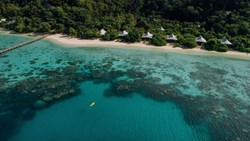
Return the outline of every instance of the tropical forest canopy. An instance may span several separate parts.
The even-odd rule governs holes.
[[[232,48],[241,51],[246,51],[250,52],[250,0],[1,0],[0,5],[0,18],[5,18],[9,21],[16,21],[14,22],[7,22],[1,26],[23,33],[24,32],[52,32],[65,33],[72,36],[76,36],[80,38],[95,38],[99,36],[98,31],[103,28],[110,33],[104,39],[111,40],[116,38],[115,34],[122,30],[133,31],[133,32],[127,40],[130,41],[137,41],[138,36],[144,32],[149,31],[156,35],[154,42],[160,41],[163,37],[163,35],[174,33],[178,36],[180,44],[188,43],[186,44],[193,45],[187,41],[192,39],[196,36],[201,35],[207,39],[216,40],[214,39],[226,38],[234,44]],[[166,28],[164,32],[159,31],[160,27]]]

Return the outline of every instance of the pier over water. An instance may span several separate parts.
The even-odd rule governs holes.
[[[24,46],[38,41],[45,38],[49,36],[50,35],[44,35],[44,36],[36,38],[32,40],[22,43],[18,44],[14,46],[8,47],[4,49],[0,50],[0,54],[6,53],[14,49],[16,49]]]

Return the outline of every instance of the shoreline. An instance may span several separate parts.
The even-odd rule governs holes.
[[[250,55],[246,53],[235,51],[220,52],[212,51],[205,50],[198,47],[190,49],[186,48],[176,47],[170,44],[168,44],[164,46],[156,46],[148,44],[143,43],[145,42],[133,43],[127,43],[116,41],[103,41],[99,39],[81,39],[68,37],[67,35],[58,34],[54,34],[47,37],[46,39],[53,42],[64,45],[70,47],[113,47],[118,48],[123,47],[121,48],[136,49],[144,50],[146,49],[163,51],[167,51],[172,52],[189,54],[206,55],[224,56],[229,57],[246,57],[250,59]]]
[[[7,29],[3,28],[0,27],[0,34],[3,34],[16,36],[20,36],[32,38],[39,37],[44,35],[46,34],[38,33],[32,33],[34,32],[30,33],[18,33],[14,31],[11,31]]]
[[[145,42],[132,43],[128,43],[116,41],[103,41],[98,38],[99,39],[80,39],[61,34],[52,34],[45,38],[45,39],[55,43],[63,45],[69,47],[78,47],[76,48],[83,47],[107,47],[122,48],[131,49],[146,50],[163,51],[179,53],[185,54],[202,55],[209,55],[220,56],[238,58],[245,58],[250,59],[250,55],[247,53],[240,52],[236,51],[232,51],[230,50],[226,52],[209,51],[198,47],[190,49],[189,48],[175,47],[171,44],[168,43],[167,45],[163,46],[156,46],[148,44]],[[33,37],[38,37],[43,35],[45,34],[35,33],[28,33],[22,34],[7,30],[7,29],[0,28],[0,34],[5,34],[21,36],[35,38]]]

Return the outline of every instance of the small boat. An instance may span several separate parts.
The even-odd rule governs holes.
[[[90,105],[91,107],[95,105],[95,102],[91,102]]]

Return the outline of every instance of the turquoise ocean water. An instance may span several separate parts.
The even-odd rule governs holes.
[[[20,36],[13,34],[14,35],[5,34],[1,34],[0,43],[0,49],[6,48],[17,44],[17,43],[21,43],[27,41],[31,39],[30,37],[25,37],[19,38]]]
[[[152,141],[190,141],[239,140],[248,141],[250,137],[250,108],[249,104],[250,100],[250,58],[232,58],[210,55],[193,55],[147,49],[143,50],[124,48],[95,47],[73,48],[57,44],[47,40],[43,40],[15,50],[0,56],[0,139],[4,141],[50,141],[59,140],[66,141],[70,140],[77,141],[96,141],[100,140],[109,141],[135,141],[139,140]],[[25,37],[0,34],[1,49],[30,39]],[[94,107],[89,106],[91,102],[95,102]]]

